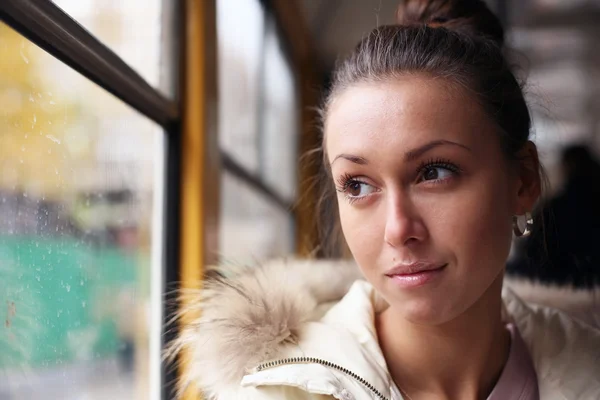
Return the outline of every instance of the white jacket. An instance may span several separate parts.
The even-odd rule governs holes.
[[[371,285],[360,279],[355,264],[343,262],[276,262],[229,275],[228,271],[222,271],[227,277],[208,284],[195,302],[203,314],[196,322],[185,327],[170,350],[171,356],[186,347],[191,353],[191,362],[181,385],[194,384],[209,399],[227,400],[336,399],[345,400],[402,399],[390,378],[374,327],[374,315],[381,303]],[[600,332],[555,310],[528,305],[506,288],[502,293],[507,315],[517,326],[530,352],[538,377],[541,400],[584,400],[600,399]]]

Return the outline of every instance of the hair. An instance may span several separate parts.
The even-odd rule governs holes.
[[[476,100],[498,128],[502,150],[508,160],[515,160],[518,153],[529,140],[531,125],[531,119],[521,86],[504,56],[504,30],[501,23],[482,0],[405,0],[398,6],[396,14],[397,25],[377,27],[361,40],[350,55],[337,64],[332,76],[332,84],[321,110],[322,123],[324,127],[332,101],[350,87],[359,83],[382,82],[407,76],[439,78],[452,85],[462,88]],[[328,251],[338,249],[342,239],[337,214],[337,204],[331,179],[323,135],[321,150],[323,158],[320,180],[320,186],[323,191],[319,204],[321,227],[320,232],[322,241],[333,240]]]

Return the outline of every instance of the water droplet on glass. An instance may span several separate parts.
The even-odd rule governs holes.
[[[20,54],[23,60],[26,64],[29,64],[29,60],[25,55],[23,52],[23,48],[20,49]]]
[[[40,275],[36,275],[36,279],[39,283],[41,279]]]
[[[61,144],[61,143],[60,139],[59,139],[52,135],[48,134],[47,136],[46,134],[46,138],[47,138],[54,142],[54,143]]]
[[[71,287],[68,283],[66,286],[66,291],[69,292],[70,292],[71,288]]]

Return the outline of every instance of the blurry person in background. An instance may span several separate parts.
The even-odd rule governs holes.
[[[561,168],[564,179],[564,187],[557,195],[541,205],[537,213],[540,220],[545,221],[534,229],[531,236],[517,243],[514,258],[508,263],[507,272],[511,275],[522,277],[548,284],[589,288],[600,285],[600,164],[585,145],[572,145],[562,151]]]

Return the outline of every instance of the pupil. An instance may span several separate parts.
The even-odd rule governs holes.
[[[360,193],[360,183],[356,182],[355,182],[350,185],[350,191],[351,195],[358,196]]]
[[[433,180],[438,179],[438,173],[437,169],[433,168],[426,170],[426,172],[424,178],[427,180]]]

